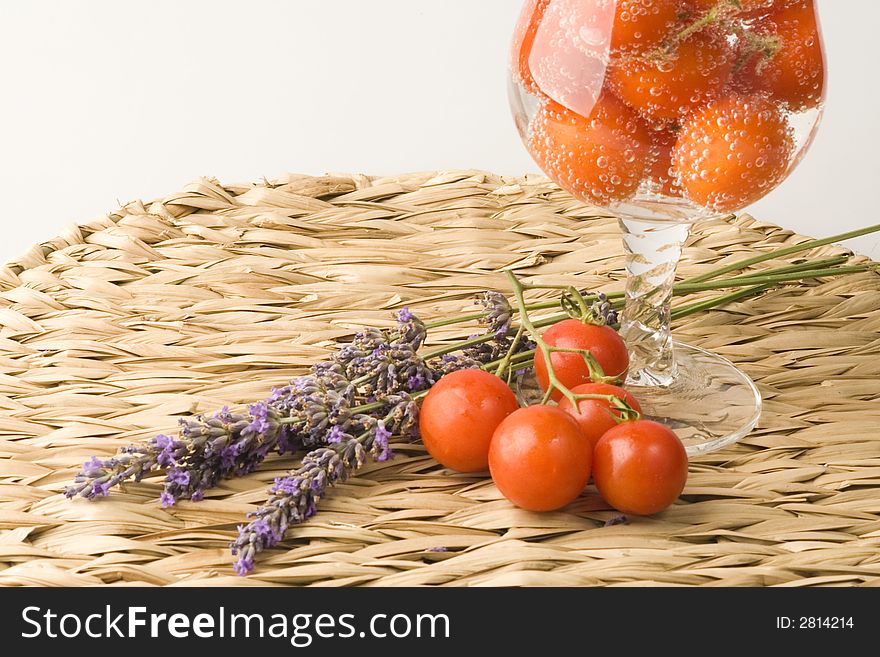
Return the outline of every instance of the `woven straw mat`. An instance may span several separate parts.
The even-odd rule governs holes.
[[[426,320],[474,311],[473,294],[488,288],[510,291],[502,271],[510,267],[527,280],[605,290],[621,290],[623,261],[618,224],[599,210],[583,205],[541,178],[510,179],[473,170],[387,177],[290,175],[258,184],[225,186],[204,178],[149,206],[138,201],[37,246],[0,272],[0,584],[70,586],[103,584],[175,585],[879,585],[880,574],[880,275],[868,273],[781,287],[730,306],[690,317],[675,328],[679,338],[729,357],[756,379],[767,403],[759,428],[735,446],[694,459],[682,500],[658,516],[605,527],[612,513],[591,489],[561,512],[540,514],[514,509],[487,477],[453,473],[437,465],[419,444],[397,443],[393,461],[369,464],[322,499],[318,516],[289,532],[284,544],[261,555],[254,575],[234,576],[228,544],[248,512],[267,498],[267,486],[297,461],[273,456],[256,473],[225,482],[199,502],[160,508],[160,474],[95,501],[65,499],[61,493],[89,455],[111,456],[122,445],[174,430],[178,416],[256,400],[332,352],[335,343],[363,325],[392,326],[392,311],[408,304]],[[807,239],[745,216],[699,223],[688,242],[680,272],[683,276]],[[474,325],[433,331],[433,344],[474,332]],[[846,251],[829,245],[809,254],[826,257]]]

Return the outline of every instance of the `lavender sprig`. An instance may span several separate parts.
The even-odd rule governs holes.
[[[232,554],[238,557],[234,564],[235,571],[242,576],[253,570],[256,555],[280,542],[290,526],[304,522],[316,513],[318,503],[331,485],[345,480],[366,462],[368,454],[378,461],[387,460],[392,454],[387,440],[396,432],[412,432],[416,425],[418,408],[414,400],[406,394],[391,400],[392,408],[383,419],[372,418],[364,432],[355,437],[346,434],[343,439],[310,452],[303,458],[302,465],[285,477],[275,479],[268,501],[249,515],[252,520],[246,525],[238,526],[239,536],[230,545]]]
[[[119,455],[103,461],[94,456],[85,464],[75,480],[75,484],[64,491],[67,498],[81,496],[89,499],[108,495],[111,488],[127,480],[139,481],[153,470],[164,468],[166,472],[165,487],[160,497],[163,506],[169,506],[185,496],[196,501],[203,497],[205,490],[214,486],[222,479],[250,473],[277,444],[281,432],[278,411],[266,402],[249,405],[247,414],[232,414],[226,408],[212,415],[180,420],[181,429],[179,438],[160,435],[142,444],[131,445],[122,449]]]
[[[492,332],[497,340],[501,340],[509,335],[511,327],[512,309],[508,300],[504,295],[496,291],[485,291],[478,298],[478,303],[484,307],[486,311],[485,315],[480,321],[482,324],[487,325],[490,332]]]
[[[356,383],[367,396],[391,394],[400,390],[414,392],[426,389],[436,381],[434,372],[417,353],[427,335],[424,323],[406,308],[397,313],[397,326],[394,336],[373,327],[357,332],[352,341],[343,347],[334,357],[334,362],[340,366],[349,380]]]

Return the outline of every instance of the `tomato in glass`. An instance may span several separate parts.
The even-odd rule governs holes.
[[[444,466],[462,472],[473,472],[486,470],[488,463],[489,443],[495,430],[503,419],[515,411],[519,406],[513,391],[502,379],[486,371],[477,369],[467,369],[450,373],[434,384],[423,401],[419,417],[419,427],[423,443],[431,456]]]
[[[718,211],[731,211],[739,209],[763,197],[784,179],[793,156],[794,146],[793,133],[783,113],[776,104],[763,97],[731,95],[711,102],[688,117],[683,121],[672,157],[673,165],[678,173],[680,183],[687,197],[699,205]]]
[[[688,474],[688,461],[685,449],[679,438],[665,425],[649,420],[635,420],[621,423],[604,434],[596,445],[593,456],[593,480],[602,498],[614,508],[624,513],[639,515],[651,515],[663,510],[675,501],[683,490]]]
[[[610,85],[619,97],[643,116],[653,121],[660,121],[676,119],[711,99],[720,95],[730,75],[734,62],[733,51],[722,33],[709,29],[694,34],[661,57],[640,57],[622,58],[612,63],[608,69]]]
[[[622,418],[620,409],[613,406],[611,400],[597,399],[582,399],[577,401],[577,408],[572,404],[567,397],[563,397],[557,407],[573,416],[578,423],[582,431],[594,447],[603,435],[618,424],[618,420]],[[635,397],[629,392],[617,386],[601,383],[587,383],[575,387],[570,390],[576,394],[608,395],[616,397],[624,401],[636,411],[641,412],[641,407]]]
[[[630,53],[641,52],[657,45],[669,35],[680,21],[681,11],[679,0],[618,0],[611,38],[611,50]]]
[[[544,172],[563,187],[582,199],[603,205],[630,197],[644,178],[650,153],[651,139],[648,127],[635,112],[611,94],[603,92],[588,116],[583,116],[553,101],[545,101],[533,119],[529,147],[534,158]]]
[[[496,429],[489,448],[489,469],[496,486],[505,497],[518,507],[534,511],[549,511],[564,507],[579,496],[589,480],[592,460],[592,445],[572,416],[552,406],[536,405],[519,409],[507,417]]]
[[[556,323],[543,333],[542,338],[548,345],[556,347],[587,350],[601,367],[605,376],[621,381],[626,373],[629,363],[629,359],[626,345],[618,332],[609,326],[592,324],[574,319],[568,319]],[[570,352],[552,352],[551,357],[553,369],[558,380],[569,389],[592,380],[590,370],[581,354]],[[547,365],[542,352],[537,350],[534,361],[536,376],[541,387],[546,391],[549,386],[549,377]],[[561,398],[560,390],[554,390],[551,396],[557,401]]]
[[[824,91],[824,60],[818,28],[812,2],[804,2],[780,9],[763,19],[755,30],[755,37],[773,45],[767,50],[757,49],[750,53],[745,52],[745,61],[734,76],[734,86],[741,91],[748,93],[760,92],[768,94],[771,99],[784,103],[789,109],[796,112],[816,107],[822,102]]]

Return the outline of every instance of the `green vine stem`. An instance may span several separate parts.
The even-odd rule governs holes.
[[[805,263],[801,265],[791,265],[738,276],[726,279],[712,280],[711,272],[698,277],[687,279],[673,286],[673,295],[678,296],[705,291],[727,289],[733,287],[743,287],[770,286],[782,283],[800,281],[820,277],[827,277],[872,271],[877,271],[880,265],[874,263],[844,267],[823,267],[819,269],[807,269]],[[441,356],[468,347],[490,341],[495,337],[489,333],[429,351],[424,356],[430,358]],[[526,313],[537,310],[552,309],[562,307],[560,299],[546,301],[523,305]],[[547,326],[570,316],[566,313],[554,315],[532,321],[536,328]],[[612,301],[615,308],[621,308],[622,292],[607,293],[607,298]],[[571,286],[540,286],[519,284],[525,289],[567,289]],[[483,317],[485,313],[478,313],[475,318]],[[764,261],[776,256],[765,257],[760,256]],[[673,310],[673,317],[682,317]],[[827,264],[827,261],[819,261],[815,264]],[[447,321],[447,326],[458,322]],[[521,308],[513,308],[518,312],[522,312]],[[735,267],[726,271],[736,271]],[[705,307],[711,308],[714,304]]]
[[[516,303],[519,308],[521,324],[529,333],[546,364],[548,377],[548,386],[541,403],[547,403],[555,389],[570,401],[576,409],[578,400],[590,398],[618,399],[611,396],[595,395],[579,396],[573,392],[558,379],[552,361],[552,353],[574,353],[581,356],[588,368],[591,380],[602,382],[609,381],[599,364],[588,350],[556,347],[547,344],[538,332],[525,307],[524,292],[525,288],[511,271],[507,269],[506,273],[514,292]],[[623,400],[617,400],[624,404]]]
[[[790,255],[837,242],[862,236],[880,231],[880,223],[867,227],[835,235],[825,238],[806,241],[800,244],[773,250],[767,253],[741,260],[712,270],[701,275],[689,278],[686,282],[693,283],[709,280],[730,272],[741,270],[768,260]]]
[[[673,295],[681,291],[681,286],[715,279],[725,274],[741,270],[769,260],[799,253],[818,247],[873,233],[880,232],[880,223],[867,227],[850,231],[819,239],[809,240],[796,245],[773,250],[769,252],[734,262],[711,270],[703,274],[682,280],[678,285],[673,287]],[[797,271],[804,272],[804,279],[815,277],[808,274],[810,269],[823,269],[846,261],[850,256],[842,255],[831,258],[813,261],[766,270],[745,276],[785,274]],[[425,328],[430,329],[453,325],[460,323],[479,320],[485,316],[486,312],[473,312],[465,315],[437,320],[427,323]],[[558,308],[560,304],[559,298],[525,305],[528,311]],[[571,288],[570,284],[550,285],[538,285],[528,284],[525,289],[554,289],[565,290]],[[609,300],[623,298],[624,292],[614,292],[606,294]],[[478,344],[486,340],[481,340],[466,346]],[[725,285],[719,285],[718,289],[723,289]],[[741,277],[735,277],[727,280],[735,280]]]

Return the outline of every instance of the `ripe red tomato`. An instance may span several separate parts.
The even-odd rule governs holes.
[[[473,472],[485,470],[488,466],[489,443],[495,430],[504,418],[511,414],[519,407],[516,397],[508,385],[498,377],[483,370],[469,369],[454,372],[442,377],[431,389],[423,401],[419,417],[419,425],[422,441],[431,456],[444,466],[463,472]]]
[[[556,347],[588,350],[601,367],[605,375],[620,380],[625,376],[629,363],[627,348],[619,333],[609,326],[601,326],[587,323],[574,319],[568,319],[556,323],[545,331],[542,337],[547,344]],[[558,380],[569,389],[592,381],[589,369],[580,353],[555,352],[550,356],[554,371]],[[538,349],[534,361],[536,376],[541,387],[546,391],[550,385],[547,365],[542,353]],[[558,401],[561,397],[561,393],[555,389],[551,397]]]
[[[667,426],[648,420],[638,420],[619,424],[601,437],[594,450],[593,479],[602,498],[614,508],[624,513],[640,515],[651,515],[668,507],[682,493],[688,474],[688,462],[685,448],[677,436]]]
[[[757,37],[774,38],[779,47],[771,54],[755,51],[739,69],[734,77],[734,87],[746,93],[760,92],[767,93],[773,99],[783,103],[794,112],[816,107],[821,103],[824,93],[824,59],[818,27],[812,1],[803,1],[773,13],[762,19],[756,30]]]
[[[611,39],[611,50],[631,53],[642,52],[653,46],[658,45],[674,28],[680,21],[680,9],[678,0],[619,0],[617,4]]]
[[[491,442],[489,452],[489,467],[494,482],[505,497],[519,507],[534,511],[548,511],[561,508],[577,498],[589,481],[592,458],[592,445],[580,430],[577,422],[568,414],[554,407],[543,405],[536,405],[519,409],[506,418],[497,428]]]
[[[719,95],[727,82],[734,63],[734,57],[731,48],[723,34],[714,30],[704,30],[691,36],[677,46],[668,56],[661,58],[622,58],[612,63],[608,69],[610,84],[619,97],[645,117],[655,121],[675,119]]]
[[[671,129],[655,130],[653,134],[652,153],[653,157],[649,172],[649,179],[658,185],[660,193],[668,196],[679,197],[683,194],[676,177],[672,162],[672,152],[677,140],[677,132]]]
[[[681,185],[689,199],[700,205],[716,211],[731,211],[739,209],[761,198],[780,183],[787,174],[794,147],[792,132],[784,115],[775,104],[764,98],[756,96],[746,97],[732,95],[711,102],[684,119],[672,157],[673,165],[679,173]]]
[[[603,435],[618,424],[617,419],[621,418],[621,412],[609,401],[598,399],[583,399],[578,401],[576,409],[567,397],[563,397],[557,407],[573,416],[578,423],[583,433],[590,441],[594,447]],[[641,413],[641,408],[635,397],[629,392],[617,386],[600,383],[587,383],[575,387],[570,390],[576,394],[612,395],[626,402],[637,411]]]
[[[582,199],[602,205],[631,196],[645,176],[651,141],[649,129],[635,113],[612,95],[603,92],[588,118],[582,116],[553,101],[544,102],[532,122],[529,145],[532,156],[545,173],[568,191]]]

